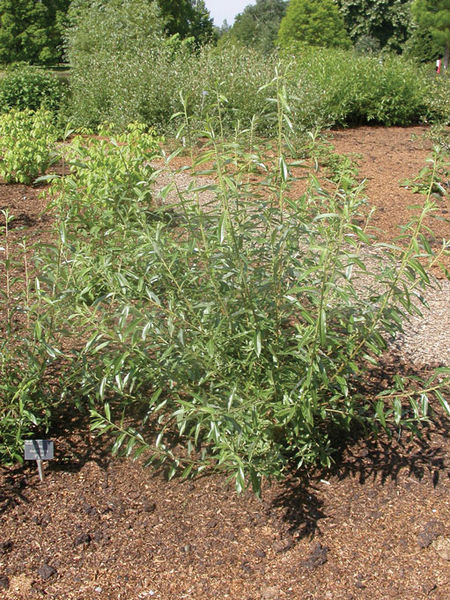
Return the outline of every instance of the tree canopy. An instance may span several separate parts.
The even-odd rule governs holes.
[[[6,64],[21,61],[29,62],[35,64],[53,64],[59,62],[63,54],[62,37],[65,16],[69,6],[70,0],[23,0],[0,0],[0,63]]]
[[[166,24],[165,29],[169,35],[173,35],[177,34],[183,39],[190,37],[194,37],[198,43],[204,43],[210,40],[215,36],[214,31],[213,22],[203,0],[157,0],[163,18]]]
[[[236,16],[234,24],[226,34],[227,39],[235,40],[247,46],[256,48],[265,52],[270,52],[275,48],[277,41],[277,37],[280,23],[286,12],[287,5],[287,1],[283,0],[256,0],[256,4],[247,6],[242,12]]]
[[[423,27],[428,28],[433,38],[441,45],[444,58],[444,66],[448,69],[450,41],[450,0],[414,0],[412,7],[412,13],[419,27]]]
[[[278,36],[281,47],[287,48],[294,43],[300,43],[312,46],[346,48],[350,46],[350,40],[346,32],[343,19],[334,0],[291,0],[288,6],[286,14],[281,22]]]
[[[358,40],[371,40],[375,47],[382,48],[386,47],[399,53],[409,34],[411,16],[410,12],[411,0],[338,0],[340,11],[353,44],[358,44]]]

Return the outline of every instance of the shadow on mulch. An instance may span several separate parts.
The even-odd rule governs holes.
[[[282,508],[290,533],[299,538],[307,537],[311,538],[320,533],[320,519],[328,518],[323,509],[323,503],[316,491],[318,484],[327,483],[332,478],[342,481],[348,478],[357,479],[362,487],[370,481],[383,486],[388,482],[397,484],[401,475],[421,481],[427,478],[435,489],[444,478],[450,478],[450,471],[446,461],[448,454],[444,441],[448,436],[449,426],[449,419],[442,409],[438,408],[431,411],[430,420],[424,423],[418,435],[414,436],[406,431],[402,432],[392,431],[391,436],[381,432],[376,436],[361,429],[354,430],[346,437],[338,440],[334,464],[329,468],[320,468],[295,474],[283,484],[283,491],[277,495],[273,502],[273,506]],[[374,369],[367,383],[366,393],[375,394],[392,385],[394,375],[400,371],[397,357],[389,356]],[[427,371],[403,363],[400,370],[406,375],[427,377]]]
[[[324,504],[315,491],[319,483],[326,483],[334,476],[340,481],[350,477],[358,479],[362,487],[371,480],[383,485],[388,481],[397,483],[400,473],[420,481],[428,474],[434,488],[438,485],[442,477],[450,477],[450,472],[445,464],[446,450],[430,439],[425,428],[421,439],[416,437],[413,441],[380,439],[349,442],[332,468],[316,471],[312,474],[304,473],[297,477],[287,480],[283,485],[283,491],[273,500],[272,505],[283,509],[283,520],[288,524],[289,532],[300,539],[306,537],[311,539],[320,533],[320,520],[328,517],[323,509]],[[435,416],[430,425],[443,435],[448,431],[448,420],[440,416]]]
[[[406,471],[408,475],[422,481],[427,472],[430,476],[434,487],[438,485],[440,478],[446,470],[445,461],[445,449],[441,446],[437,446],[424,436],[414,439],[414,450],[411,444],[400,440],[380,440],[367,442],[364,447],[359,446],[354,449],[350,447],[347,451],[347,457],[333,469],[334,474],[341,480],[349,476],[358,477],[360,483],[364,484],[368,479],[376,479],[383,485],[388,479],[396,482],[401,471]],[[443,417],[434,417],[432,423],[439,431],[445,431],[446,425]]]
[[[441,411],[433,413],[429,423],[424,424],[420,437],[412,438],[406,434],[400,437],[394,433],[390,439],[385,433],[377,437],[362,430],[355,430],[345,438],[339,439],[334,465],[328,469],[306,469],[292,474],[283,482],[276,486],[275,498],[272,494],[268,510],[282,509],[282,517],[291,535],[298,539],[305,538],[311,539],[320,534],[320,521],[327,518],[323,502],[318,491],[321,484],[332,478],[342,481],[348,478],[357,479],[362,486],[371,481],[385,486],[386,482],[397,482],[400,474],[421,480],[427,475],[435,488],[443,477],[450,477],[446,463],[446,451],[442,442],[448,430],[448,418]],[[89,432],[89,415],[77,411],[72,407],[65,407],[56,417],[51,430],[46,437],[56,440],[55,457],[45,468],[50,472],[79,472],[87,463],[94,462],[105,471],[113,459],[104,438],[98,437]],[[3,477],[5,484],[0,494],[0,513],[21,502],[29,503],[21,491],[26,487],[28,475],[36,470],[32,461],[6,472]],[[389,385],[393,376],[398,370],[398,365],[391,356],[387,362],[374,369],[367,383],[367,393],[372,394]],[[417,375],[417,369],[402,364],[402,371]],[[158,469],[151,474],[157,477],[161,475],[162,470]],[[198,479],[208,477],[203,473]]]

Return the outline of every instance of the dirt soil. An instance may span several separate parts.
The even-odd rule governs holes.
[[[406,435],[395,439],[356,439],[347,445],[332,471],[303,472],[264,489],[261,501],[248,492],[238,498],[231,484],[217,476],[206,476],[193,481],[165,480],[163,474],[143,469],[139,464],[110,457],[102,441],[93,437],[74,415],[61,417],[50,436],[55,442],[55,460],[45,463],[45,480],[40,483],[35,464],[0,469],[0,598],[5,600],[51,598],[61,600],[218,599],[243,600],[416,600],[423,599],[442,600],[450,598],[450,486],[448,421],[438,412],[420,440],[409,440]],[[375,222],[383,239],[391,240],[413,212],[406,207],[423,202],[423,197],[398,186],[401,180],[414,177],[424,165],[432,145],[421,137],[425,128],[363,128],[333,132],[336,151],[361,155],[360,176],[367,179],[368,200],[377,207]],[[0,207],[16,215],[13,236],[25,229],[34,241],[49,236],[50,216],[41,212],[46,202],[38,196],[41,190],[25,186],[0,185]],[[440,244],[442,237],[449,237],[449,199],[441,199],[432,228],[433,243]],[[374,386],[384,376],[411,368],[392,359],[371,376]]]

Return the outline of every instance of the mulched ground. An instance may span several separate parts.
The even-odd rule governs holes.
[[[112,459],[106,450],[74,417],[62,417],[52,434],[56,447],[56,460],[45,464],[45,481],[40,483],[34,464],[0,469],[0,598],[7,600],[43,598],[87,600],[95,599],[134,600],[151,598],[162,600],[228,598],[232,600],[380,600],[445,599],[450,597],[450,487],[448,422],[438,412],[420,440],[359,439],[348,445],[332,471],[303,473],[264,489],[262,501],[247,493],[239,497],[224,479],[214,475],[186,482],[164,480],[164,473],[155,473],[123,459]],[[424,164],[432,145],[421,137],[425,128],[363,128],[333,132],[336,151],[361,154],[360,176],[367,179],[368,200],[378,207],[375,222],[383,239],[392,239],[414,211],[407,207],[424,199],[399,186],[401,180],[414,177]],[[0,209],[8,208],[16,217],[11,236],[16,240],[26,230],[35,241],[49,236],[50,216],[41,214],[46,202],[38,196],[41,190],[25,186],[0,185]],[[432,223],[434,243],[449,235],[448,200],[442,199],[437,217]],[[385,371],[409,369],[409,365],[393,363]],[[375,385],[379,376],[369,374]]]

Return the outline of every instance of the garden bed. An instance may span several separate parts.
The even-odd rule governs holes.
[[[40,598],[133,600],[147,597],[162,600],[228,598],[232,600],[322,600],[443,599],[449,596],[450,497],[448,420],[438,409],[421,440],[411,441],[406,434],[396,440],[355,438],[331,470],[306,472],[264,489],[261,502],[250,492],[236,497],[233,484],[218,476],[200,477],[193,481],[166,480],[162,472],[153,472],[127,460],[111,458],[102,439],[95,438],[79,416],[61,415],[51,434],[56,446],[56,459],[45,467],[45,481],[40,483],[34,465],[0,469],[0,595],[7,600]],[[333,132],[333,144],[339,153],[361,154],[359,178],[366,178],[369,202],[378,208],[373,221],[382,240],[392,240],[414,213],[408,206],[421,204],[424,198],[401,186],[399,182],[416,177],[430,153],[431,143],[422,137],[426,128],[360,128]],[[430,366],[449,365],[448,330],[450,315],[450,288],[441,271],[436,271],[443,288],[429,291],[431,311],[424,320],[406,327],[405,337],[379,365],[367,373],[368,387],[382,389],[396,372],[425,374]],[[19,185],[0,185],[0,207],[16,216],[11,232],[12,240],[18,241],[25,231],[32,241],[46,241],[50,235],[51,218],[40,195],[42,189]],[[449,199],[441,197],[434,218],[429,221],[431,243],[438,247],[449,234]],[[299,181],[290,193],[301,193],[303,182]]]

